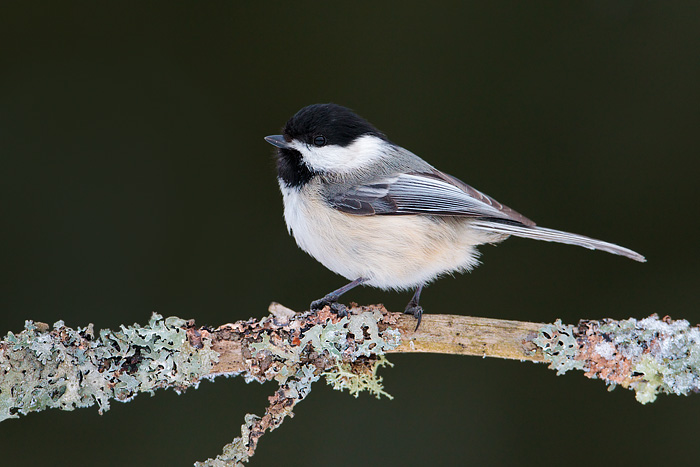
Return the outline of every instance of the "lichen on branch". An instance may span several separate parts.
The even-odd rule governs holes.
[[[190,344],[187,335],[187,321],[177,318],[163,318],[155,312],[146,326],[123,326],[115,331],[104,329],[96,336],[92,324],[84,328],[72,329],[59,320],[50,332],[44,323],[26,322],[24,331],[18,334],[8,333],[0,343],[0,420],[50,408],[69,410],[97,405],[101,413],[109,409],[111,399],[126,402],[142,391],[150,393],[160,388],[172,388],[179,392],[198,384],[205,375],[209,374],[219,355],[211,349],[211,340],[203,339],[196,348]]]
[[[682,395],[700,392],[700,327],[691,325],[685,320],[673,320],[667,316],[661,319],[654,315],[641,320],[581,320],[577,326],[565,325],[559,320],[553,324],[545,325],[534,342],[544,351],[545,359],[558,374],[575,369],[584,371],[586,377],[603,379],[612,388],[618,385],[635,391],[637,400],[643,404],[654,401],[659,393]]]
[[[341,318],[327,310],[297,314],[279,305],[273,305],[270,316],[222,326],[216,329],[195,327],[194,322],[172,317],[165,319],[155,313],[146,326],[123,326],[117,331],[103,330],[96,335],[92,325],[72,330],[59,320],[50,331],[46,324],[26,321],[25,330],[17,334],[10,332],[0,343],[0,420],[50,408],[68,410],[97,405],[101,413],[108,410],[111,400],[128,401],[141,392],[153,393],[154,389],[170,387],[179,392],[197,385],[203,379],[220,375],[241,376],[248,382],[277,381],[279,388],[270,399],[270,405],[262,417],[248,414],[240,436],[227,446],[221,456],[198,465],[235,465],[248,460],[253,454],[262,435],[280,425],[286,416],[292,416],[293,407],[308,395],[312,384],[324,375],[337,389],[350,388],[353,394],[366,390],[378,396],[386,394],[376,373],[386,351],[396,348],[401,338],[399,331],[389,327],[390,315],[383,309],[375,307]]]
[[[278,386],[263,417],[247,414],[239,436],[226,446],[218,457],[196,464],[202,466],[233,466],[249,461],[265,432],[276,429],[311,390],[311,385],[322,377],[337,390],[347,390],[356,397],[361,391],[388,398],[376,370],[387,363],[385,354],[418,352],[485,356],[547,363],[559,373],[578,368],[591,378],[600,378],[610,385],[633,389],[642,404],[653,401],[658,393],[687,394],[700,391],[700,328],[690,326],[687,321],[652,316],[645,319],[582,321],[577,325],[531,323],[451,315],[425,315],[417,332],[413,316],[389,312],[382,306],[351,306],[349,315],[342,318],[326,310],[298,313],[273,303],[269,316],[215,327],[195,327],[195,322],[154,314],[146,326],[131,325],[95,333],[92,325],[72,330],[59,320],[50,331],[48,325],[26,321],[25,330],[17,334],[9,332],[0,343],[0,420],[50,408],[68,410],[96,405],[101,412],[109,409],[110,400],[126,402],[142,392],[152,393],[158,388],[172,388],[179,392],[198,385],[202,379],[220,376],[240,376],[247,382],[275,381]]]

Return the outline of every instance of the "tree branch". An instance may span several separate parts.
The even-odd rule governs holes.
[[[402,337],[400,346],[388,352],[412,353],[416,352],[423,353],[453,354],[523,360],[545,362],[544,353],[531,342],[545,324],[453,315],[424,315],[420,328],[415,333],[415,320],[412,316],[401,313],[391,313],[392,319],[396,322],[395,327],[401,331]]]
[[[118,331],[102,330],[96,335],[92,325],[74,330],[58,321],[50,331],[48,325],[28,321],[20,334],[9,333],[0,343],[0,420],[48,408],[72,409],[96,404],[101,412],[109,409],[110,399],[127,402],[139,393],[168,387],[180,392],[208,377],[241,375],[247,382],[275,380],[279,385],[263,418],[248,414],[239,437],[225,447],[222,454],[197,466],[232,466],[250,460],[263,433],[276,428],[309,393],[311,385],[322,376],[337,390],[347,389],[355,396],[363,391],[386,396],[376,370],[387,362],[384,354],[416,352],[471,355],[544,362],[561,374],[572,369],[584,370],[585,376],[635,390],[639,402],[652,402],[658,393],[687,394],[700,391],[700,328],[690,326],[687,321],[653,316],[645,319],[582,321],[577,325],[532,323],[449,315],[425,315],[419,331],[415,332],[415,319],[401,313],[388,312],[383,306],[352,307],[349,315],[341,319],[326,309],[316,313],[296,313],[278,304],[273,304],[267,317],[223,325],[214,329],[173,317],[165,319],[155,313],[147,326],[122,326]]]

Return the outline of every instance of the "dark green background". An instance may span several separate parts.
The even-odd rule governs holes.
[[[354,108],[399,143],[543,225],[583,233],[625,245],[647,255],[648,264],[574,247],[517,239],[482,249],[484,264],[469,276],[443,279],[425,290],[423,305],[432,312],[539,321],[640,317],[655,313],[698,322],[698,169],[700,114],[700,5],[696,2],[430,2],[304,4],[231,1],[186,3],[68,2],[3,2],[0,8],[0,125],[2,249],[0,332],[21,330],[25,319],[102,327],[147,321],[152,311],[214,325],[264,314],[270,300],[298,309],[344,282],[299,250],[285,231],[271,148],[262,138],[275,133],[298,108],[311,103],[332,101]],[[487,359],[425,355],[392,356],[395,367],[381,372],[394,401],[350,397],[318,383],[292,419],[262,440],[253,465],[588,465],[592,463],[688,465],[696,463],[700,397],[661,397],[654,405],[640,406],[628,390],[607,392],[603,384],[573,373],[560,378],[543,366]],[[262,413],[275,386],[247,385],[238,378],[205,383],[182,396],[163,391],[114,407],[101,418],[93,408],[71,413],[48,411],[0,425],[3,465],[186,465],[215,454],[238,433],[245,412]],[[401,309],[411,295],[364,289],[348,294],[349,299]]]

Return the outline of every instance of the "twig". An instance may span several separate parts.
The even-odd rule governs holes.
[[[50,332],[47,324],[28,322],[20,334],[9,333],[0,343],[0,420],[48,408],[73,409],[97,404],[100,411],[108,410],[111,399],[126,402],[139,393],[167,387],[182,391],[208,377],[241,375],[247,381],[276,381],[279,385],[263,418],[248,414],[239,436],[215,459],[196,464],[203,466],[232,466],[250,460],[263,433],[278,427],[286,416],[293,416],[293,407],[307,396],[313,383],[322,376],[337,389],[347,389],[354,395],[366,390],[378,397],[385,394],[376,370],[386,362],[384,354],[420,352],[472,355],[545,362],[560,374],[571,369],[584,370],[584,375],[635,390],[639,402],[652,402],[658,393],[687,394],[700,391],[700,328],[690,326],[686,321],[652,316],[642,320],[581,321],[577,326],[509,321],[449,315],[425,315],[419,331],[414,332],[415,320],[405,314],[388,312],[383,306],[352,307],[350,315],[341,319],[326,309],[316,313],[298,313],[273,303],[270,316],[216,327],[196,327],[194,322],[172,317],[164,319],[155,313],[147,326],[122,326],[119,331],[101,330],[97,336],[91,325],[73,330],[59,321]]]

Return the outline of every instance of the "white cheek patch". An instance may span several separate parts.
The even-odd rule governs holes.
[[[290,144],[302,154],[304,162],[313,170],[341,174],[363,169],[386,156],[387,142],[373,135],[365,135],[360,137],[347,147],[343,147],[336,145],[330,145],[322,147],[308,146],[300,141],[295,141]]]

